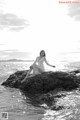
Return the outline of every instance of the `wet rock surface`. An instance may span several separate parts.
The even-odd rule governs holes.
[[[27,78],[25,82],[21,83],[21,81],[25,78],[27,71],[18,71],[14,73],[15,74],[10,75],[8,79],[1,84],[7,87],[19,88],[21,90],[26,92],[27,93],[35,95],[36,94],[42,94],[47,93],[56,89],[60,89],[59,88],[66,90],[71,90],[75,89],[79,87],[80,79],[77,75],[76,77],[76,71],[68,72],[70,73],[58,71],[56,72],[45,72],[41,74],[37,75],[36,75],[33,77],[31,77]]]

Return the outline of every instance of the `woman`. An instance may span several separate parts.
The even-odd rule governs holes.
[[[33,75],[40,74],[44,72],[45,72],[44,65],[44,61],[48,66],[55,67],[55,66],[49,64],[46,59],[46,55],[44,50],[41,50],[40,53],[39,57],[37,57],[34,63],[30,66],[30,70],[28,72],[26,76],[22,82],[24,82],[31,72],[33,69]]]

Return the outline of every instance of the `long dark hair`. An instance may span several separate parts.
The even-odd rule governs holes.
[[[44,50],[42,50],[40,51],[40,55],[41,57],[41,53],[44,52],[44,56],[43,57],[47,56],[46,55]]]

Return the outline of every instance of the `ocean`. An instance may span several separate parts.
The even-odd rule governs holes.
[[[59,98],[56,103],[56,107],[57,105],[61,105],[64,106],[64,109],[58,110],[59,111],[48,109],[46,104],[42,104],[42,105],[38,107],[31,104],[30,105],[30,101],[28,97],[25,97],[23,93],[21,93],[19,89],[11,88],[7,87],[7,88],[0,85],[0,117],[2,113],[7,112],[8,114],[8,120],[80,120],[80,94],[78,90],[74,90],[70,92],[65,92],[63,93],[67,95],[64,97]],[[29,62],[0,62],[0,83],[1,83],[6,80],[9,76],[11,74],[19,70],[25,70],[29,68],[29,66],[33,63]],[[75,67],[74,64],[68,65],[66,66],[65,64],[65,69],[67,70],[77,69],[77,66],[79,70],[79,62]],[[1,119],[0,120],[6,120],[6,118],[4,119],[5,118]],[[60,92],[59,94],[61,94]]]

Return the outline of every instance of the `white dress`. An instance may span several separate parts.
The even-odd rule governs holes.
[[[46,58],[42,57],[43,58],[37,57],[35,62],[34,62],[32,66],[33,66],[33,74],[37,74],[41,73],[45,71],[44,66],[44,59]]]

